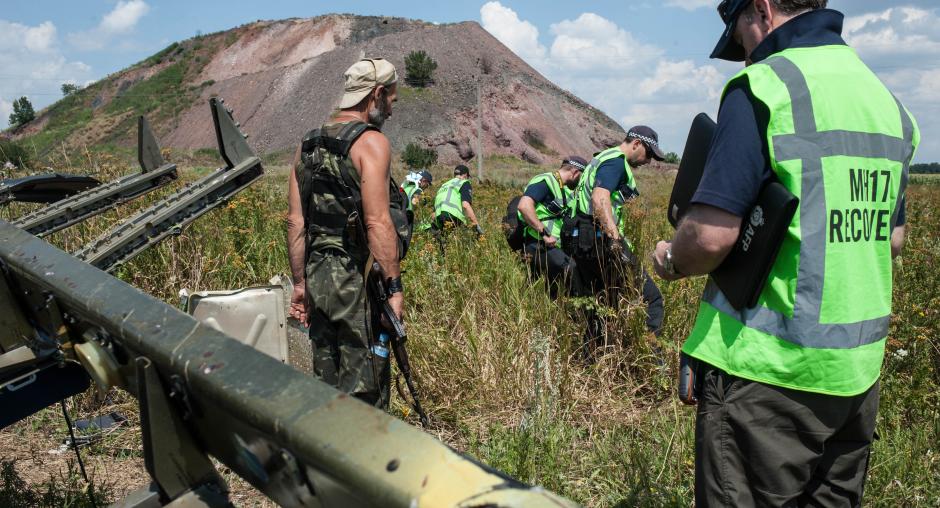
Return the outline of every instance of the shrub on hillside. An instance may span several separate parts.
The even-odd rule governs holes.
[[[669,152],[667,153],[666,153],[664,158],[664,162],[674,164],[679,164],[681,160],[679,156],[674,152]]]
[[[73,94],[81,90],[81,86],[71,83],[63,83],[61,86],[61,91],[64,96],[68,96]]]
[[[8,162],[20,168],[22,168],[29,165],[30,159],[30,155],[26,148],[10,140],[0,140],[0,166],[2,166]]]
[[[406,82],[411,85],[418,87],[424,87],[434,82],[432,76],[438,65],[424,50],[420,50],[409,53],[405,58]]]
[[[438,156],[437,152],[429,148],[424,148],[414,143],[409,143],[402,154],[402,161],[410,168],[426,168],[436,163]]]
[[[31,103],[27,97],[24,96],[13,101],[13,111],[9,117],[9,123],[11,127],[16,128],[29,122],[35,119],[35,112]]]

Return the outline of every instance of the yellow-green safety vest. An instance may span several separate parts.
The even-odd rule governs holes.
[[[544,182],[550,190],[553,199],[549,204],[535,203],[536,216],[550,235],[560,242],[560,238],[563,217],[568,211],[569,199],[572,195],[571,191],[561,185],[555,171],[534,176],[527,184],[526,188]],[[541,238],[539,232],[532,228],[525,222],[521,212],[517,212],[519,220],[525,224],[524,232],[526,236],[537,240]],[[560,243],[556,245],[560,247]]]
[[[464,185],[470,185],[469,180],[457,178],[453,178],[441,186],[436,195],[434,205],[435,217],[439,217],[444,211],[461,221],[461,223],[466,224],[467,220],[464,214],[461,196],[461,190]]]
[[[413,210],[413,200],[414,196],[423,191],[418,184],[410,180],[406,181],[402,184],[402,189],[405,193],[407,198],[407,210]]]
[[[891,312],[892,280],[891,235],[897,221],[908,178],[908,170],[920,137],[914,118],[848,46],[829,46],[787,49],[741,71],[734,79],[747,78],[753,98],[767,106],[770,116],[766,136],[772,170],[783,185],[801,200],[756,306],[737,312],[712,281],[707,284],[693,329],[682,350],[735,376],[788,388],[838,396],[853,396],[867,391],[880,376]],[[754,213],[743,227],[760,219]]]
[[[595,155],[585,169],[575,193],[575,204],[572,208],[572,216],[582,213],[593,216],[593,204],[591,199],[592,193],[595,187],[597,171],[601,164],[612,159],[621,158],[624,166],[625,178],[621,188],[611,192],[611,201],[613,217],[619,230],[623,233],[624,225],[622,214],[624,202],[638,195],[637,184],[624,152],[618,146],[607,149]]]

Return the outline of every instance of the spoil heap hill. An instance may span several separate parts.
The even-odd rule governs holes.
[[[133,146],[134,116],[147,113],[163,145],[184,150],[213,147],[215,142],[206,100],[215,94],[225,98],[255,149],[266,153],[292,150],[306,131],[322,123],[340,102],[344,69],[363,55],[384,57],[392,61],[404,78],[404,57],[413,50],[424,50],[439,63],[431,86],[422,89],[400,84],[399,100],[386,130],[396,151],[413,141],[436,150],[444,162],[468,161],[476,151],[478,83],[481,89],[485,154],[513,155],[534,163],[553,162],[563,155],[576,154],[587,156],[605,144],[622,139],[623,130],[606,115],[550,82],[474,22],[440,25],[405,19],[329,14],[315,18],[257,22],[176,43],[149,58],[100,81],[44,110],[37,119],[17,132],[17,138],[29,137],[45,151],[62,144],[79,147],[107,143]]]

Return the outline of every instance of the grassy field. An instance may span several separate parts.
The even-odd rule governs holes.
[[[644,332],[643,309],[638,297],[628,298],[610,322],[611,342],[595,365],[584,365],[578,352],[582,332],[581,311],[588,302],[550,299],[541,285],[529,283],[525,270],[504,242],[497,225],[508,200],[530,176],[544,169],[505,159],[487,160],[487,181],[474,181],[474,206],[487,234],[481,239],[454,234],[443,259],[431,239],[418,234],[405,264],[406,312],[413,366],[433,421],[431,434],[526,482],[539,484],[589,506],[691,506],[692,500],[694,413],[674,399],[675,353],[691,327],[703,278],[660,284],[667,304],[664,331],[659,341]],[[940,505],[940,274],[933,264],[940,254],[940,186],[917,179],[908,192],[909,241],[895,271],[895,312],[884,370],[882,402],[865,503],[872,506]],[[174,238],[138,258],[120,271],[120,278],[175,305],[179,288],[202,290],[262,285],[274,274],[288,272],[284,242],[286,167],[269,167],[264,180]],[[8,488],[28,489],[38,500],[49,491],[60,496],[54,505],[82,506],[84,498],[69,453],[49,454],[66,434],[58,408],[54,406],[0,433],[3,461],[16,465],[0,469],[0,505]],[[73,415],[89,416],[117,408],[130,416],[130,424],[85,449],[99,500],[113,500],[145,482],[133,399],[116,392],[105,405],[87,393],[69,404]],[[672,232],[664,214],[672,180],[666,173],[639,171],[640,198],[630,205],[630,236],[644,253]],[[54,236],[52,242],[71,251],[154,198],[146,199]],[[124,171],[117,159],[89,155],[73,162],[108,179]],[[236,505],[268,505],[264,498],[234,480]],[[405,404],[395,400],[392,412],[414,422]],[[447,167],[433,168],[438,186],[448,178]],[[186,167],[186,179],[205,172],[206,166]],[[23,206],[4,209],[3,218],[24,212]]]

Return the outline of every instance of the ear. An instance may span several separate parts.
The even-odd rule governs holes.
[[[776,14],[770,0],[753,0],[753,6],[754,12],[758,19],[761,26],[769,31],[774,27],[775,14]]]

